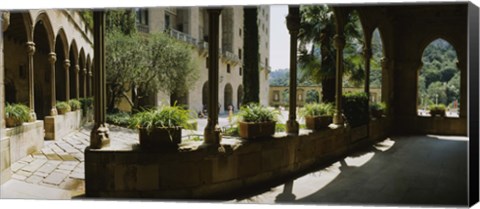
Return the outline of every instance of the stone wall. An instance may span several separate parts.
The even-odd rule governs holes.
[[[0,156],[0,170],[1,174],[0,179],[0,184],[2,184],[8,180],[10,179],[12,173],[10,168],[11,164],[10,151],[10,139],[7,137],[2,136],[0,139],[0,151],[1,149]]]
[[[40,151],[44,144],[44,138],[43,140],[44,132],[44,128],[43,121],[38,121],[29,123],[25,123],[21,126],[6,129],[6,136],[9,140],[10,162],[15,162],[28,155],[36,151]]]
[[[352,142],[352,134],[350,129],[340,128],[338,129],[330,129],[318,132],[304,132],[299,136],[288,136],[284,135],[253,141],[224,139],[221,149],[198,148],[191,151],[169,152],[146,152],[133,147],[126,150],[116,150],[107,148],[100,150],[86,150],[85,155],[86,195],[90,197],[139,198],[197,198],[220,197],[249,187],[253,187],[261,183],[267,183],[283,179],[316,165],[330,161],[335,158],[343,155],[358,146],[370,143],[370,138],[365,138]],[[379,130],[390,120],[382,119],[370,126],[370,132],[374,132],[376,137],[387,136],[389,130]]]
[[[60,139],[72,132],[79,129],[81,125],[82,116],[82,112],[83,111],[79,110],[68,112],[62,115],[50,116],[45,117],[45,139],[53,140]]]

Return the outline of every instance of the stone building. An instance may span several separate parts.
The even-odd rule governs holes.
[[[192,57],[198,61],[199,78],[192,89],[186,95],[179,99],[183,105],[187,105],[191,110],[200,111],[206,107],[208,99],[207,75],[208,69],[208,44],[209,28],[208,17],[206,8],[192,7],[181,8],[179,7],[158,7],[160,8],[137,9],[137,28],[139,32],[150,33],[155,33],[164,32],[177,39],[195,46],[192,52]],[[219,103],[221,112],[227,111],[230,104],[236,110],[240,107],[243,94],[243,49],[243,7],[237,6],[224,8],[220,16],[220,35],[219,78]],[[259,63],[260,103],[264,105],[268,105],[268,76],[270,71],[269,60],[269,25],[270,21],[269,12],[269,5],[265,6],[258,6],[258,19],[257,23],[259,28]],[[157,104],[170,100],[168,96],[161,92],[155,98]]]

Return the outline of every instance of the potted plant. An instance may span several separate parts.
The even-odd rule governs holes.
[[[385,103],[381,102],[379,103],[374,103],[370,104],[370,109],[371,115],[375,118],[381,118],[383,116],[386,109],[386,107]]]
[[[305,118],[306,125],[307,129],[316,130],[320,130],[328,127],[328,125],[332,123],[333,114],[334,112],[334,108],[332,104],[330,103],[309,103],[311,104],[307,104],[302,108],[300,109],[299,114],[301,117]]]
[[[433,104],[429,106],[430,115],[433,116],[437,116],[444,117],[445,115],[445,110],[446,108],[444,104],[439,104],[437,105]]]
[[[79,100],[75,99],[72,99],[68,101],[68,103],[71,109],[71,111],[75,111],[80,109],[81,107],[81,102]]]
[[[6,127],[14,127],[22,125],[23,122],[25,122],[29,121],[30,117],[30,108],[22,104],[9,104],[7,103],[5,107],[5,115]]]
[[[276,110],[268,108],[258,104],[252,103],[241,108],[238,114],[239,118],[239,134],[241,138],[251,139],[270,136],[275,133],[275,126],[279,112]]]
[[[63,101],[60,101],[56,103],[56,106],[58,114],[65,114],[67,112],[71,111],[71,107],[70,106],[67,102]]]
[[[158,109],[154,109],[141,112],[134,115],[130,122],[130,127],[139,129],[140,148],[144,149],[154,149],[173,148],[177,148],[179,143],[181,143],[181,134],[182,128],[189,126],[188,122],[192,117],[190,111],[174,105],[175,106],[163,106]]]

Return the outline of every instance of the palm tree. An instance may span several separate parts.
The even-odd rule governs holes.
[[[327,5],[314,5],[310,6],[301,6],[301,19],[299,35],[300,53],[299,60],[300,80],[310,80],[315,83],[322,85],[322,101],[327,102],[335,102],[335,86],[336,68],[335,64],[336,56],[336,50],[333,44],[333,38],[336,32],[335,19],[333,11]],[[356,83],[363,81],[363,70],[361,67],[361,53],[358,52],[363,44],[359,31],[358,16],[354,15],[349,15],[349,20],[345,27],[346,45],[345,50],[349,55],[345,56],[345,74],[350,75],[350,79]]]

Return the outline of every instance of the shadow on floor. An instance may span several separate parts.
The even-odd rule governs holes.
[[[237,202],[280,203],[322,204],[335,205],[412,205],[456,206],[467,204],[467,137],[402,136],[400,137],[392,137],[378,144],[366,147],[330,165],[324,166],[299,177],[262,191],[252,192],[250,196],[236,199]]]

